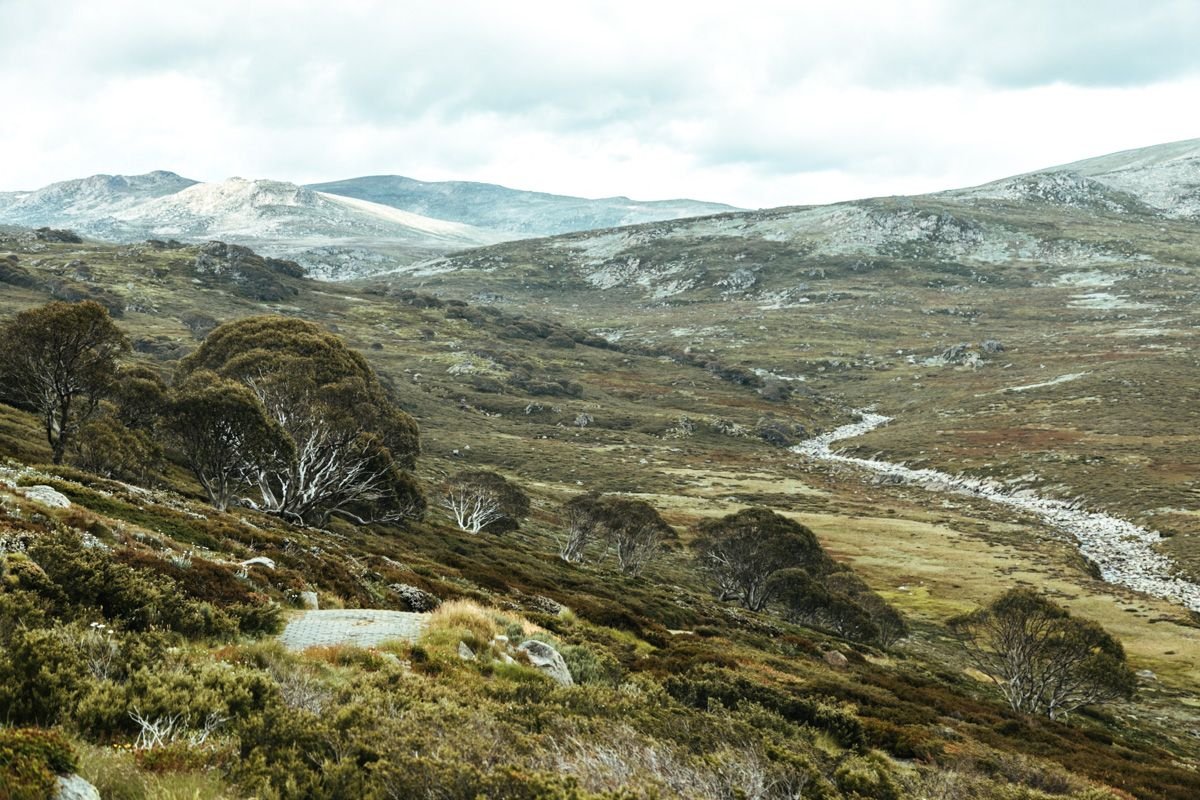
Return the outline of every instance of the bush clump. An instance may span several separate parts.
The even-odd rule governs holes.
[[[53,795],[56,775],[74,772],[77,766],[76,755],[58,731],[34,728],[0,728],[0,800],[42,800]]]

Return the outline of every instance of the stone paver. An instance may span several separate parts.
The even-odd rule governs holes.
[[[399,639],[415,641],[423,629],[429,614],[421,613],[366,609],[307,610],[289,621],[279,640],[287,649],[297,651],[316,646],[350,645],[360,647],[374,647],[386,641]]]

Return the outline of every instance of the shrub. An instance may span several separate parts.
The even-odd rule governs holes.
[[[560,649],[560,653],[568,667],[575,682],[579,684],[597,684],[611,686],[618,686],[624,673],[619,662],[609,652],[585,645],[569,645]]]
[[[70,773],[76,769],[76,757],[71,748],[57,731],[32,728],[0,728],[0,800],[42,800],[53,795],[56,774]]]
[[[839,789],[851,797],[867,800],[903,800],[907,797],[893,773],[890,765],[885,757],[877,753],[870,753],[863,755],[853,755],[844,760],[836,769],[834,779]]]
[[[91,676],[77,648],[61,628],[20,628],[7,632],[0,631],[4,640],[0,658],[0,708],[4,708],[7,721],[17,723],[54,724],[62,720],[69,710],[73,709]]]

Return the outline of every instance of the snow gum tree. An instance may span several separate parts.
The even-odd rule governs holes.
[[[19,313],[0,327],[0,396],[12,404],[32,410],[40,416],[55,464],[60,464],[80,427],[96,413],[102,400],[109,394],[116,376],[119,358],[129,350],[129,341],[111,319],[105,307],[91,300],[75,303],[54,302]]]
[[[650,504],[640,500],[589,493],[576,496],[563,505],[562,512],[567,527],[560,541],[560,558],[571,563],[582,562],[592,544],[601,544],[606,552],[612,552],[621,571],[633,575],[640,574],[651,560],[661,552],[668,542],[676,537],[675,531]]]
[[[814,578],[830,571],[832,563],[821,547],[814,534],[806,527],[770,510],[751,508],[700,524],[694,546],[700,567],[715,581],[715,593],[721,600],[738,600],[746,609],[761,611],[783,586],[770,580],[777,571],[792,568],[804,569]]]
[[[1137,678],[1127,664],[1121,644],[1094,622],[1072,617],[1068,611],[1030,588],[1011,589],[983,608],[949,620],[949,624],[979,670],[991,677],[1013,710],[1058,719],[1085,705],[1100,704],[1134,696]]]
[[[310,322],[286,317],[260,316],[225,324],[212,331],[197,351],[182,362],[176,383],[186,384],[192,376],[205,371],[243,386],[252,394],[269,420],[281,431],[286,444],[272,452],[249,455],[241,466],[242,479],[248,488],[244,503],[270,513],[320,524],[336,513],[359,522],[392,521],[421,514],[425,504],[408,472],[420,451],[417,422],[394,404],[366,360],[335,335]]]
[[[172,395],[166,415],[166,430],[188,467],[204,489],[211,503],[224,511],[263,469],[286,469],[293,455],[291,442],[280,425],[267,414],[257,396],[246,386],[206,371],[197,371]]]
[[[520,519],[528,515],[530,507],[529,498],[522,490],[497,473],[488,471],[464,471],[450,477],[442,485],[437,502],[452,517],[459,528],[468,533],[477,534],[486,529],[492,532],[501,532],[518,529]]]

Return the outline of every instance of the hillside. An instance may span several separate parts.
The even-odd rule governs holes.
[[[1140,445],[1150,424],[1163,455],[1189,452],[1171,439],[1185,410],[1145,377],[1187,381],[1189,357],[1109,332],[1145,323],[1140,315],[1064,311],[1064,298],[1091,290],[1074,282],[1049,287],[1002,318],[983,285],[957,271],[829,261],[809,302],[765,310],[763,299],[645,298],[636,284],[595,292],[537,277],[541,259],[583,244],[645,236],[647,261],[664,247],[697,263],[733,240],[659,242],[650,234],[687,228],[665,225],[477,252],[473,267],[363,285],[313,283],[284,263],[226,248],[54,242],[18,230],[0,238],[0,317],[62,295],[104,301],[133,340],[136,361],[168,376],[218,323],[269,311],[319,322],[364,354],[422,430],[416,477],[431,498],[444,476],[465,468],[496,469],[531,493],[531,515],[516,532],[474,536],[458,531],[439,507],[406,525],[300,527],[246,508],[216,513],[177,465],[150,491],[48,463],[48,452],[31,416],[0,405],[0,451],[6,459],[3,536],[44,569],[46,597],[78,585],[58,607],[64,636],[94,621],[113,626],[128,646],[109,697],[67,726],[87,776],[107,787],[143,786],[145,796],[418,797],[730,797],[1021,797],[1115,798],[1194,797],[1196,619],[1178,605],[1100,581],[1072,545],[1042,519],[964,496],[882,481],[786,447],[854,419],[853,407],[874,401],[898,419],[863,438],[869,454],[921,447],[910,460],[968,472],[977,452],[999,464],[1019,446],[1047,492],[1079,466],[1073,439],[1052,427],[1059,404],[1079,404],[1076,386],[1121,388],[1121,432],[1103,455]],[[1008,586],[1034,584],[1118,636],[1143,677],[1138,699],[1074,715],[1065,723],[1014,714],[977,674],[944,625]],[[825,549],[907,617],[913,634],[890,651],[717,601],[691,557],[697,524],[749,506],[770,507],[812,528]],[[573,565],[556,557],[566,523],[561,501],[592,489],[650,501],[680,536],[640,577],[626,576],[604,560]],[[337,647],[290,654],[271,643],[271,602],[293,616],[310,590],[322,605],[415,611],[421,593],[482,604],[430,622],[422,638],[371,650]],[[210,745],[147,755],[130,720],[99,713],[124,703],[176,703],[180,693],[195,693],[188,714],[223,716]],[[578,686],[561,688],[487,647],[493,635],[542,637],[566,653]],[[172,621],[170,658],[147,662],[165,643],[135,629],[117,600],[85,594],[109,584],[127,586]],[[486,306],[432,296],[419,279],[448,296],[470,268],[479,268],[496,294]],[[1003,354],[978,352],[977,368],[934,357],[941,342],[1003,340]],[[795,256],[748,236],[741,245],[769,279]],[[1083,378],[1053,382],[1098,339],[1132,351],[1087,362]],[[31,485],[51,486],[75,504],[60,510],[37,505]],[[28,580],[10,552],[6,587]],[[1038,415],[1019,429],[1000,427],[1005,414]],[[1145,473],[1128,470],[1119,480],[1145,492]],[[931,423],[948,435],[933,440],[951,453],[922,441]],[[185,627],[207,603],[208,628]],[[259,556],[276,562],[269,569],[236,566]],[[1141,277],[1120,289],[1144,301]],[[458,644],[469,641],[478,661],[459,659]],[[1093,460],[1094,480],[1117,483]],[[1188,273],[1169,272],[1182,296]]]
[[[1116,514],[1150,529],[1152,545],[1195,582],[1200,575],[1200,533],[1194,513],[1200,457],[1186,423],[1198,413],[1189,400],[1200,374],[1191,344],[1200,274],[1200,236],[1187,214],[1194,141],[1083,162],[1075,174],[1058,167],[973,190],[734,214],[507,244],[430,261],[394,273],[393,283],[508,308],[555,311],[620,343],[705,353],[721,362],[896,418],[892,424],[864,436],[862,452],[909,464],[993,479]],[[1173,206],[1161,197],[1186,198]]]
[[[503,232],[522,238],[540,237],[572,232],[707,215],[737,210],[729,205],[688,200],[636,201],[623,197],[592,199],[518,190],[487,183],[456,181],[426,182],[400,176],[370,176],[309,185],[314,190],[371,201],[410,212]]]

